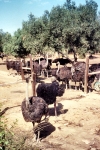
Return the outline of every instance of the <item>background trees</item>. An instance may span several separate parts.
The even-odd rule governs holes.
[[[66,0],[66,2],[62,5],[64,6],[57,6],[52,8],[51,13],[47,10],[45,10],[43,16],[36,18],[31,12],[27,21],[23,21],[22,25],[22,29],[18,29],[14,34],[12,37],[9,33],[4,33],[1,29],[0,34],[0,51],[9,54],[11,54],[17,57],[23,57],[29,54],[30,53],[35,54],[42,53],[40,54],[45,53],[50,50],[53,50],[59,52],[63,52],[64,48],[66,52],[69,51],[74,50],[80,55],[85,56],[85,53],[89,52],[90,53],[100,52],[100,14],[97,13],[97,10],[98,6],[96,2],[92,0],[86,0],[86,4],[82,5],[76,6],[75,2],[73,2],[70,0]]]

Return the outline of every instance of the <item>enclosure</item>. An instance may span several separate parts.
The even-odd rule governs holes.
[[[72,150],[100,150],[100,96],[99,98],[100,93],[96,91],[93,91],[90,93],[85,94],[81,89],[81,91],[73,89],[69,89],[65,91],[64,95],[61,97],[57,97],[57,108],[58,116],[56,120],[54,112],[54,106],[52,105],[49,106],[50,110],[50,116],[49,121],[46,126],[41,132],[41,143],[36,144],[38,143],[32,141],[33,136],[32,123],[28,123],[24,121],[21,111],[21,103],[25,97],[25,88],[26,84],[25,81],[22,81],[21,76],[17,76],[13,77],[13,75],[8,76],[8,72],[5,66],[5,64],[4,66],[1,59],[0,62],[0,99],[3,104],[2,109],[2,110],[7,107],[9,107],[9,108],[5,113],[5,117],[7,118],[6,122],[9,129],[11,128],[11,126],[16,119],[18,120],[15,133],[18,138],[24,137],[25,139],[25,145],[34,146],[32,147],[36,146],[43,150],[67,150],[65,149]],[[31,82],[29,84],[29,92],[30,96],[32,95],[32,91]],[[46,81],[44,82],[51,82],[50,78],[46,78],[42,80]]]

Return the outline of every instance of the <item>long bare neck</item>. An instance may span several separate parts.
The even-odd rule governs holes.
[[[77,62],[77,57],[76,52],[76,48],[73,48],[73,52],[74,58],[74,62]]]
[[[39,66],[40,64],[40,56],[39,58]]]
[[[48,54],[47,52],[46,59],[46,63],[48,66]]]
[[[29,83],[29,79],[27,79],[26,82],[26,107],[28,107],[29,103],[29,95],[28,91]]]
[[[57,74],[59,72],[60,68],[60,63],[58,61],[58,65]]]

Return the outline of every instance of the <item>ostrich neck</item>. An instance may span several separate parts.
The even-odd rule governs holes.
[[[46,64],[48,65],[48,54],[47,52]]]
[[[40,56],[39,58],[39,66],[40,64]]]
[[[26,107],[28,107],[29,101],[29,95],[28,90],[29,82],[26,82]]]
[[[58,66],[57,73],[58,73],[60,69],[60,64],[58,62]]]

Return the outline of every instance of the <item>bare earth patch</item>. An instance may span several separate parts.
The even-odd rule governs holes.
[[[72,90],[67,89],[62,97],[57,97],[57,107],[58,115],[57,119],[55,118],[54,111],[54,106],[52,105],[49,106],[50,110],[50,116],[49,121],[41,132],[41,143],[37,144],[42,150],[100,150],[100,93],[94,91],[85,95],[84,95],[83,91],[78,91],[71,89]],[[26,84],[24,80],[22,83],[21,77],[16,77],[18,76],[13,77],[12,75],[8,76],[8,73],[4,65],[0,65],[0,101],[4,103],[2,109],[8,107],[10,108],[6,111],[5,116],[7,119],[7,123],[9,128],[17,118],[18,122],[16,131],[19,131],[15,134],[21,135],[22,134],[24,135],[26,140],[25,143],[27,145],[37,145],[35,142],[32,141],[33,135],[32,127],[32,123],[28,123],[24,121],[21,111],[21,106],[20,108],[21,103],[25,97],[25,88]],[[29,95],[32,96],[31,82],[29,85]],[[50,82],[50,79],[45,79],[45,82]],[[42,122],[41,125],[42,127]]]

